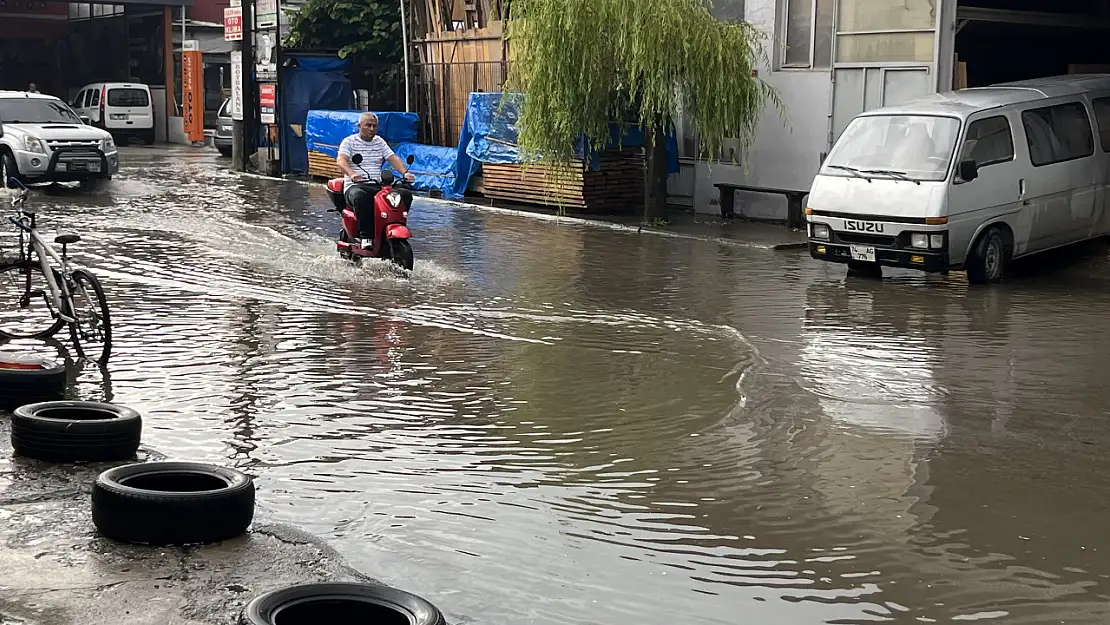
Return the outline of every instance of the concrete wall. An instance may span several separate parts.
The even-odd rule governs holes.
[[[742,159],[741,165],[696,163],[688,166],[693,168],[693,207],[697,213],[720,214],[718,191],[711,185],[716,182],[730,182],[773,188],[804,190],[809,188],[827,147],[828,123],[831,89],[831,72],[827,70],[790,70],[776,71],[765,65],[759,69],[759,76],[777,90],[786,109],[785,116],[780,116],[772,106],[767,108],[760,122],[754,142]],[[737,192],[735,207],[739,215],[755,219],[786,220],[786,200],[783,196]],[[744,4],[744,18],[767,33],[768,58],[773,58],[770,47],[775,43],[777,0],[748,0]],[[680,183],[678,177],[685,177],[687,182],[692,172],[685,171],[671,182],[676,195],[689,190],[690,185]]]

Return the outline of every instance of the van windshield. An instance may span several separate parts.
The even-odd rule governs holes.
[[[960,120],[947,117],[916,115],[880,115],[856,117],[848,126],[828,156],[821,170],[821,174],[845,176],[863,174],[888,175],[895,178],[907,178],[912,180],[940,181],[946,179],[961,124]]]

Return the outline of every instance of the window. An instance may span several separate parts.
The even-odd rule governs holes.
[[[834,12],[834,0],[784,0],[783,33],[782,37],[783,47],[780,65],[785,68],[814,68],[821,69],[831,67]]]
[[[973,121],[968,129],[961,153],[961,160],[973,159],[979,167],[1005,162],[1012,161],[1014,157],[1014,148],[1010,124],[1006,117],[1001,115]]]
[[[49,123],[83,123],[64,102],[58,99],[34,98],[5,98],[0,100],[0,120],[10,123],[44,124]]]
[[[114,88],[107,91],[107,102],[108,106],[119,107],[145,107],[150,105],[149,97],[146,90],[137,88]]]
[[[836,45],[836,61],[843,63],[899,62],[927,63],[933,60],[938,1],[934,0],[839,0]]]
[[[70,106],[77,108],[83,108],[84,104],[84,99],[86,95],[86,91],[82,90],[77,95],[72,102]]]
[[[1092,100],[1093,109],[1100,136],[1100,144],[1104,152],[1110,152],[1110,97],[1105,97]]]
[[[100,105],[100,89],[91,89],[89,93],[91,97],[89,102],[86,106],[92,106],[94,107]]]
[[[1030,154],[1031,163],[1035,166],[1042,166],[1090,156],[1094,153],[1094,143],[1089,119],[1083,103],[1074,102],[1060,105],[1022,111],[1022,119]]]
[[[229,99],[224,100],[219,109],[217,115],[218,118],[231,118],[231,100]]]

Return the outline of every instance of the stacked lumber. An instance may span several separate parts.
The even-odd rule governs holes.
[[[519,164],[482,164],[482,186],[485,197],[524,203],[556,207],[560,206],[566,210],[606,213],[617,213],[643,210],[644,162],[640,149],[607,150],[600,154],[600,171],[587,171],[579,164],[559,180],[543,164],[535,164],[527,168]]]
[[[323,153],[312,151],[308,151],[309,169],[309,175],[317,177],[321,177],[330,179],[344,177],[336,162],[335,158]]]

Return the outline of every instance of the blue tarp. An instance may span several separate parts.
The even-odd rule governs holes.
[[[339,143],[345,138],[357,132],[357,123],[362,111],[336,110],[313,110],[308,112],[305,133],[308,150],[329,155],[333,158],[337,158]],[[390,112],[375,112],[379,119],[378,134],[396,149],[396,145],[405,142],[416,142],[419,118],[416,113]]]
[[[307,123],[307,117],[312,109],[348,109],[354,104],[350,81],[342,72],[352,64],[349,59],[318,57],[295,56],[296,66],[282,69],[281,93],[278,98],[281,113],[279,117],[282,123],[280,140],[283,171],[301,173],[308,172],[308,159],[305,137],[302,132]],[[300,126],[301,133],[294,131],[293,126]]]
[[[423,145],[411,142],[403,142],[392,147],[395,153],[405,162],[411,154],[415,159],[409,166],[409,170],[415,177],[414,188],[419,191],[438,191],[450,199],[462,199],[463,192],[458,191],[457,170],[458,148],[453,148]],[[387,161],[383,167],[383,171],[391,168]],[[399,172],[394,170],[394,175],[399,177]],[[465,182],[462,190],[465,191]]]
[[[517,144],[520,106],[522,102],[522,93],[470,93],[466,117],[460,139],[460,170],[464,165],[464,160],[478,161],[473,164],[465,163],[474,173],[482,162],[503,164],[524,162]],[[644,130],[634,125],[622,125],[612,124],[609,145],[604,147],[638,147],[644,144]],[[677,140],[673,131],[668,133],[667,148],[667,173],[675,173],[679,171]],[[592,150],[590,156],[591,168],[596,171],[599,166],[599,156],[597,150]],[[582,157],[585,144],[583,139],[578,145],[577,156]]]

